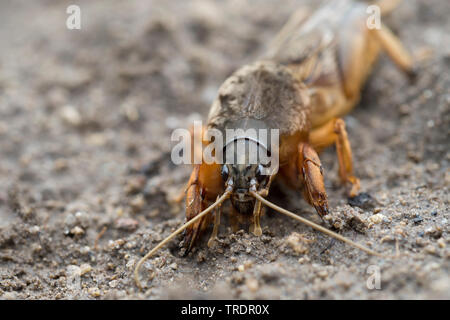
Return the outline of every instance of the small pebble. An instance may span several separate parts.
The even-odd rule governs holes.
[[[415,217],[412,221],[416,224],[418,224],[422,222],[423,220],[424,219],[420,216]]]
[[[80,248],[80,253],[83,254],[88,254],[91,250],[89,246],[82,246],[84,247]]]
[[[440,238],[437,242],[440,248],[445,248],[446,246],[445,240],[442,238]]]
[[[61,109],[60,114],[61,118],[68,124],[72,126],[78,126],[82,123],[82,119],[80,114],[77,109],[72,106],[66,105],[68,106],[65,106]]]
[[[403,236],[401,237],[405,237],[406,236],[406,232],[405,232],[404,228],[400,227],[396,227],[394,230],[394,233]]]
[[[36,253],[41,251],[42,250],[42,246],[41,245],[37,243],[33,243],[31,246],[33,252]]]
[[[306,263],[310,261],[310,258],[306,255],[304,256],[300,258],[299,258],[298,262],[301,264],[302,264]]]
[[[430,245],[426,246],[424,250],[425,250],[425,252],[430,254],[434,254],[436,253],[436,249],[433,245]]]
[[[93,297],[99,297],[101,294],[100,290],[96,287],[93,287],[88,289],[88,293]]]
[[[40,229],[40,227],[36,225],[34,226],[32,226],[29,230],[30,233],[34,235],[35,234],[39,233]]]
[[[391,242],[395,240],[394,237],[391,236],[391,235],[387,235],[383,237],[380,241],[380,243],[389,242]]]
[[[173,270],[177,270],[178,266],[176,263],[172,263],[172,265],[171,263],[169,267]]]
[[[132,249],[136,247],[136,243],[135,241],[131,241],[127,243],[126,246],[127,249]]]
[[[82,235],[84,234],[84,230],[80,227],[78,226],[76,226],[70,230],[70,233],[74,235]]]
[[[379,213],[374,215],[373,215],[369,217],[369,221],[374,224],[378,224],[382,222],[385,218],[385,216],[383,214]]]
[[[108,245],[110,248],[111,249],[117,249],[115,250],[119,249],[125,244],[125,240],[123,239],[118,239],[114,241],[110,240],[108,244]]]
[[[257,280],[254,278],[249,278],[245,281],[246,285],[250,291],[255,292],[259,289],[259,285]]]
[[[92,267],[88,264],[82,264],[80,267],[80,275],[82,276],[88,273],[92,270]]]
[[[126,268],[130,270],[134,269],[135,263],[136,262],[135,259],[130,259],[126,264]]]
[[[71,278],[75,278],[81,275],[81,271],[80,267],[79,267],[75,265],[68,265],[66,269],[67,277]]]

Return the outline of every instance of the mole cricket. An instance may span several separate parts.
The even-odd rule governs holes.
[[[287,186],[299,191],[329,227],[333,225],[328,216],[329,210],[321,163],[318,154],[325,148],[334,144],[336,148],[340,179],[345,186],[350,197],[356,196],[360,188],[359,179],[353,174],[352,153],[343,117],[359,102],[362,88],[379,54],[384,51],[399,68],[409,76],[414,76],[414,64],[411,57],[394,34],[382,23],[380,28],[370,29],[366,26],[368,4],[349,0],[336,0],[328,3],[309,16],[295,12],[276,37],[262,58],[239,69],[222,84],[209,112],[208,121],[204,131],[215,129],[223,133],[228,129],[254,129],[279,130],[279,147],[274,151],[257,138],[243,135],[224,142],[223,152],[228,152],[240,159],[240,163],[205,163],[195,164],[186,189],[186,223],[155,247],[138,262],[134,273],[136,284],[142,288],[139,276],[139,270],[143,262],[178,234],[185,230],[183,244],[187,255],[203,231],[213,222],[213,230],[207,246],[212,245],[216,239],[220,223],[221,204],[229,198],[231,202],[230,221],[239,219],[250,222],[250,231],[257,236],[261,236],[260,216],[264,205],[373,255],[381,255],[330,230],[277,206],[265,199],[275,177],[282,179]],[[277,157],[278,165],[276,169],[264,174],[267,164],[249,162],[251,149]],[[380,0],[377,4],[382,16],[394,9],[399,1]],[[238,153],[233,150],[241,144],[247,152]]]

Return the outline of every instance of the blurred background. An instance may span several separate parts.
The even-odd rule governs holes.
[[[294,10],[304,7],[308,12],[318,6],[318,1],[180,1],[81,1],[6,1],[0,1],[0,298],[195,298],[204,296],[230,298],[450,298],[448,237],[449,125],[450,3],[444,0],[406,0],[385,20],[419,62],[419,77],[411,84],[383,55],[368,82],[360,105],[346,120],[355,158],[355,168],[364,189],[380,202],[376,205],[387,222],[374,226],[367,236],[348,230],[345,234],[359,241],[368,241],[381,250],[391,250],[395,241],[411,255],[398,262],[383,262],[385,290],[368,291],[365,285],[365,269],[370,261],[365,255],[340,244],[322,254],[331,240],[304,227],[277,216],[264,217],[265,232],[261,240],[244,232],[232,235],[226,224],[221,231],[224,242],[215,250],[208,250],[204,244],[188,258],[179,258],[176,241],[146,265],[146,275],[155,277],[148,291],[139,294],[130,278],[136,260],[184,220],[184,207],[172,202],[188,180],[190,167],[174,167],[170,160],[170,135],[174,128],[188,128],[194,119],[204,119],[220,85],[234,70],[260,56]],[[352,212],[368,219],[379,211],[350,207],[338,180],[335,153],[332,147],[322,156],[332,206],[336,211]],[[298,196],[276,195],[279,203],[314,220],[314,211]],[[68,30],[66,8],[73,3],[81,8],[81,30]],[[306,251],[298,250],[299,233],[315,240],[315,245],[304,243]],[[67,280],[80,275],[76,287],[67,286]],[[173,285],[190,290],[169,290]]]

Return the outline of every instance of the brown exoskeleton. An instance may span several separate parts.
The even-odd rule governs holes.
[[[335,143],[339,165],[339,175],[342,182],[347,185],[349,197],[357,195],[360,187],[359,180],[353,174],[352,154],[344,122],[341,118],[359,102],[361,89],[381,51],[385,51],[398,67],[408,74],[413,75],[413,60],[395,36],[382,23],[379,29],[369,29],[366,24],[368,16],[366,12],[367,4],[346,0],[339,0],[330,2],[308,18],[295,13],[279,34],[263,59],[238,70],[223,83],[210,111],[206,130],[215,129],[225,133],[225,129],[279,129],[280,138],[277,153],[279,168],[268,175],[261,175],[262,163],[248,163],[248,153],[236,155],[245,160],[239,164],[204,163],[195,165],[189,181],[186,193],[186,223],[144,257],[137,266],[135,272],[136,283],[140,286],[138,271],[141,263],[177,234],[185,230],[184,245],[187,253],[212,219],[211,211],[215,208],[213,233],[207,245],[211,245],[216,237],[220,220],[220,205],[225,200],[231,198],[231,218],[241,217],[252,223],[251,230],[255,235],[261,235],[260,219],[262,203],[372,254],[378,254],[370,250],[273,204],[265,199],[275,176],[282,178],[289,186],[302,191],[307,202],[313,206],[321,217],[327,221],[328,205],[321,164],[318,152]],[[266,145],[257,140],[247,137],[239,137],[230,141],[224,141],[224,151],[231,145],[241,143],[248,147],[253,144],[254,150],[267,149]],[[390,0],[377,3],[383,15],[395,7]]]

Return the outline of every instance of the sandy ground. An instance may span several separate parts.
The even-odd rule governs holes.
[[[350,205],[338,180],[335,151],[333,147],[321,154],[332,211],[339,214],[359,216],[369,226],[364,234],[347,227],[341,234],[381,252],[400,255],[397,259],[383,259],[370,256],[270,211],[262,218],[263,236],[258,238],[244,230],[233,234],[225,220],[220,231],[220,244],[209,250],[203,241],[187,258],[179,257],[178,239],[143,266],[142,278],[151,280],[143,293],[138,291],[131,277],[136,261],[184,221],[184,209],[172,201],[188,179],[190,168],[173,166],[170,160],[170,134],[174,128],[188,127],[193,119],[204,118],[221,82],[238,67],[256,58],[274,36],[293,10],[303,5],[301,1],[214,1],[81,1],[82,30],[68,30],[65,26],[67,1],[0,1],[0,299],[148,299],[171,298],[346,299],[450,299],[449,258],[449,125],[450,5],[448,1],[406,0],[386,21],[420,62],[418,78],[412,84],[383,55],[366,87],[361,103],[346,119],[354,154],[356,175],[361,178],[362,189],[376,199],[362,208]],[[318,216],[297,194],[273,188],[271,200],[320,224]],[[381,271],[381,289],[368,289],[369,265]]]

